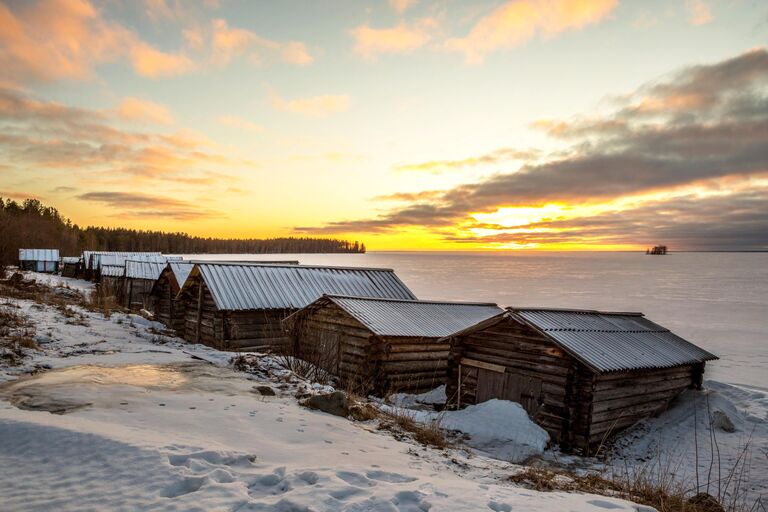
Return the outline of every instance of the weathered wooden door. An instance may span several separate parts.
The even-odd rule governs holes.
[[[481,403],[496,398],[505,399],[505,373],[479,368],[477,376],[477,383],[476,402]]]
[[[520,403],[529,415],[533,416],[537,412],[540,405],[542,381],[534,377],[511,373],[505,374],[504,395],[505,399]]]
[[[476,379],[476,386],[475,403],[481,403],[493,399],[507,400],[517,402],[532,416],[537,412],[541,402],[542,381],[534,377],[503,371],[493,368],[481,368],[461,365],[462,375],[468,377],[467,382]]]

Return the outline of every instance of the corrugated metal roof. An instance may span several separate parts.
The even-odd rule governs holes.
[[[190,262],[169,262],[168,266],[169,265],[173,273],[177,283],[181,287],[186,282],[187,278],[192,270],[194,266],[194,264]]]
[[[167,264],[166,262],[140,261],[126,260],[125,265],[125,277],[129,279],[137,279],[156,280],[160,275]]]
[[[102,277],[120,277],[124,276],[125,272],[125,266],[119,265],[102,265],[100,271]]]
[[[125,266],[125,262],[129,259],[135,261],[161,262],[165,263],[168,259],[168,257],[158,253],[136,252],[132,253],[125,252],[127,253],[107,253],[94,255],[93,261],[94,263],[94,269],[99,269],[104,265],[116,265]]]
[[[97,270],[102,262],[101,259],[103,255],[121,255],[126,256],[137,255],[162,255],[158,252],[135,252],[127,251],[129,252],[111,251],[83,251],[82,255],[85,267],[91,269],[91,256],[94,256],[94,268]],[[124,264],[124,258],[122,262],[112,261],[103,262],[105,264]]]
[[[376,335],[385,336],[420,337],[445,337],[499,314],[503,310],[498,305],[490,303],[469,303],[363,298],[343,296],[326,296],[328,300],[332,301],[366,326]]]
[[[217,307],[223,310],[281,309],[300,309],[325,294],[339,294],[357,296],[407,299],[416,298],[391,269],[382,269],[312,266],[260,264],[197,263],[192,272],[200,274],[209,288]]]
[[[527,309],[509,308],[510,313],[528,322],[553,340],[566,351],[598,372],[606,372],[671,367],[717,359],[714,355],[674,334],[667,329],[645,318],[641,313],[616,313],[586,310],[582,311],[576,310]]]
[[[59,249],[19,249],[19,261],[32,261],[59,262]]]

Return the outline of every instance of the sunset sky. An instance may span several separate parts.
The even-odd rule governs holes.
[[[768,251],[768,3],[763,0],[568,0],[454,1],[404,0],[299,2],[295,1],[52,0],[0,1],[0,197],[37,197],[80,224],[183,231],[196,235],[237,238],[312,235],[359,239],[371,249],[639,249],[662,242],[681,250],[739,249]]]

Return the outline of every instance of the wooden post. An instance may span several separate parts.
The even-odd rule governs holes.
[[[168,295],[169,305],[168,316],[169,314],[168,321],[168,327],[171,328],[173,327],[174,311],[174,302],[172,292],[172,288],[170,279],[169,277],[168,284]]]
[[[197,327],[196,342],[200,344],[201,338],[201,329],[202,309],[203,287],[203,283],[201,279],[198,284],[199,288],[198,298],[197,313]]]
[[[457,398],[457,410],[461,408],[461,403],[462,381],[462,366],[459,362],[458,367],[458,375]]]

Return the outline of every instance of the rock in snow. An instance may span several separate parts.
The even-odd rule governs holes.
[[[349,413],[349,407],[346,395],[340,391],[337,391],[327,394],[314,395],[303,401],[302,405],[328,413],[337,416],[346,417]]]

